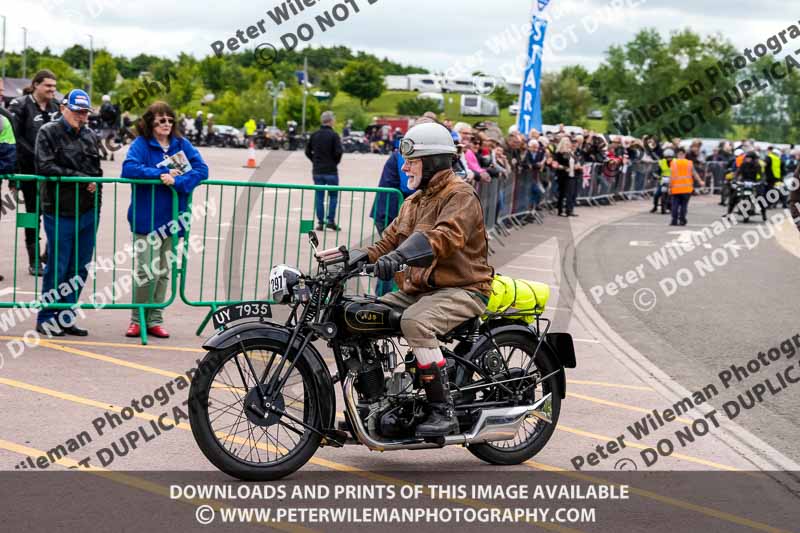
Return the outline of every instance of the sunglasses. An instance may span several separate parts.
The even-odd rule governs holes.
[[[174,123],[174,119],[170,118],[160,118],[162,119],[154,120],[154,124],[157,125],[162,125],[166,124],[173,125]]]

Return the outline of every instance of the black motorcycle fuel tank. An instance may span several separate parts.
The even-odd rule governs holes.
[[[334,314],[338,327],[353,334],[372,336],[384,336],[400,332],[400,324],[402,312],[380,302],[373,298],[363,297],[345,297],[338,305]]]

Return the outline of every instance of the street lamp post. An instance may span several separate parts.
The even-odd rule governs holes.
[[[266,83],[266,88],[271,97],[273,102],[272,121],[272,127],[275,128],[276,126],[277,110],[277,99],[285,89],[285,83],[282,81],[275,85],[270,79]]]
[[[22,75],[23,79],[27,78],[27,28],[22,26],[23,34],[23,42]]]
[[[91,102],[93,90],[93,35],[89,34],[88,36],[90,41],[89,56],[89,96]]]
[[[2,51],[0,52],[1,56],[2,66],[2,73],[0,77],[5,78],[6,68],[6,18],[4,15],[0,15],[3,19],[2,30]]]
[[[307,55],[304,59],[303,82],[303,94],[302,117],[302,134],[305,135],[306,131],[306,116],[307,104],[308,82],[308,66]]]

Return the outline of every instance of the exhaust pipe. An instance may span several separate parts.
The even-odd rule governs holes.
[[[343,386],[344,400],[358,441],[374,451],[382,451],[438,448],[450,445],[493,442],[513,439],[525,419],[532,415],[548,423],[552,423],[550,416],[552,392],[547,394],[532,405],[490,409],[483,410],[471,430],[463,434],[447,436],[437,442],[431,442],[416,438],[391,440],[377,439],[370,436],[358,412],[354,386],[355,374],[349,373],[345,379]]]
[[[519,406],[504,408],[486,409],[481,412],[478,420],[470,431],[456,437],[462,438],[465,444],[493,442],[513,439],[519,430],[525,419],[532,415],[548,423],[552,423],[547,413],[551,401],[552,393],[548,393],[532,405],[528,406]]]

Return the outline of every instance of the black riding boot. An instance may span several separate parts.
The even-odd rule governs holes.
[[[416,427],[416,436],[421,437],[439,437],[457,433],[459,429],[457,419],[454,413],[453,401],[450,393],[446,366],[440,367],[435,364],[428,368],[419,369],[421,382],[425,390],[431,410],[430,415]]]
[[[38,245],[34,244],[26,244],[26,246],[29,262],[29,266],[28,270],[30,275],[35,276],[42,276],[43,274],[44,266],[39,255]],[[38,273],[37,270],[37,261],[38,263]]]

